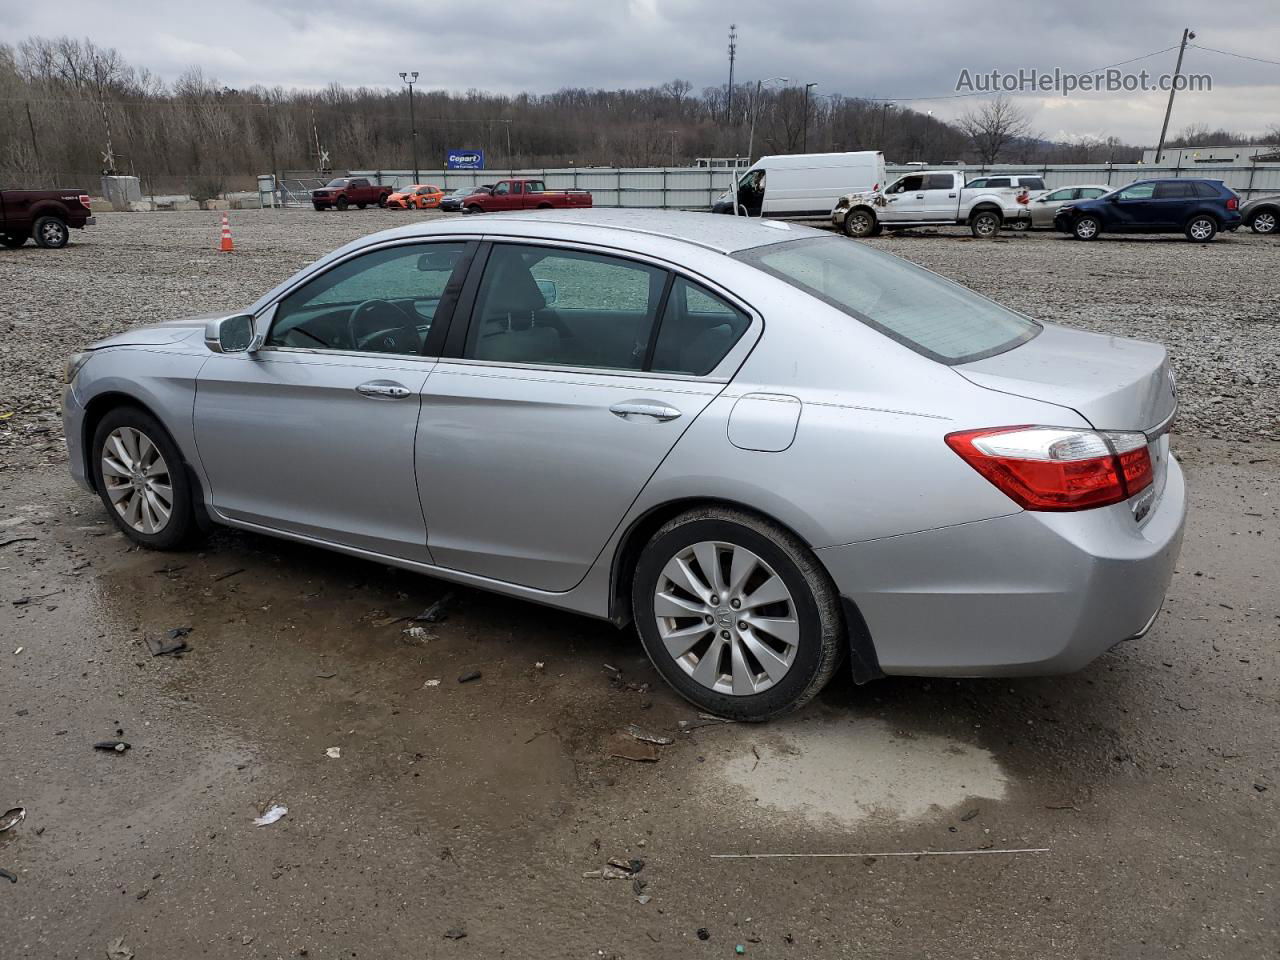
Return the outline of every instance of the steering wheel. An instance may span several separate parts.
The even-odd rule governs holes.
[[[376,346],[379,352],[396,353],[418,353],[420,348],[417,325],[411,322],[401,309],[389,301],[378,297],[363,301],[353,309],[348,320],[348,333],[352,346],[357,349],[366,349]],[[391,314],[400,321],[387,326],[380,326],[362,334],[361,325],[370,321],[385,323],[378,315],[385,312]]]

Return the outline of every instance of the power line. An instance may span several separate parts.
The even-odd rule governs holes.
[[[1198,49],[1240,59],[1256,62],[1280,66],[1280,61],[1246,55],[1214,48],[1192,43],[1188,46]]]

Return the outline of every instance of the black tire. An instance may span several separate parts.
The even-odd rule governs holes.
[[[110,410],[96,426],[90,449],[90,467],[95,486],[111,520],[133,541],[149,548],[162,551],[178,549],[189,541],[198,529],[191,485],[186,464],[179,450],[166,430],[152,415],[135,406],[123,405]],[[112,432],[121,427],[129,427],[140,432],[158,448],[168,469],[172,500],[170,517],[165,525],[155,533],[143,533],[127,523],[113,503],[104,480],[102,466],[103,448]]]
[[[827,684],[839,663],[843,652],[844,634],[838,593],[832,580],[808,547],[786,529],[755,515],[727,507],[711,506],[686,511],[657,530],[639,558],[632,585],[633,612],[642,643],[655,668],[682,697],[710,713],[740,721],[762,721],[801,708]],[[758,693],[739,695],[719,692],[696,681],[668,651],[661,638],[653,600],[665,565],[682,550],[705,540],[747,548],[772,568],[788,589],[800,629],[791,666],[774,684]]]
[[[43,248],[54,249],[59,249],[64,247],[68,244],[70,235],[67,225],[61,218],[54,216],[41,216],[33,223],[32,234],[37,245]]]
[[[340,211],[346,211],[349,206],[349,202],[348,198],[344,196],[340,196],[336,202],[336,208]]]
[[[1003,223],[1003,219],[1000,213],[994,210],[979,210],[970,217],[969,225],[973,236],[980,239],[993,239],[998,236]]]
[[[1264,208],[1252,214],[1248,225],[1254,233],[1267,235],[1275,233],[1280,225],[1280,211],[1270,208]]]
[[[1192,216],[1184,226],[1184,234],[1189,241],[1202,243],[1211,242],[1215,237],[1219,229],[1217,221],[1211,214],[1198,214]]]
[[[1090,215],[1085,215],[1075,220],[1071,227],[1071,232],[1075,239],[1083,241],[1092,241],[1100,234],[1102,227],[1101,221],[1097,217]]]
[[[465,212],[469,214],[478,214],[483,212],[483,208],[481,206],[474,204],[465,207]]]
[[[19,235],[11,234],[0,235],[0,243],[9,248],[14,249],[21,247],[25,244],[28,238],[26,234]]]
[[[326,209],[326,205],[316,203],[318,204],[313,204],[314,209],[317,211],[322,211]]]
[[[389,194],[384,194],[379,197],[378,206],[384,208],[386,207]]]
[[[367,208],[367,204],[362,202],[361,203],[357,203],[356,205],[358,209],[362,210]]]
[[[866,207],[858,207],[849,211],[846,215],[842,225],[842,230],[846,236],[856,239],[877,235],[880,225],[875,213]]]

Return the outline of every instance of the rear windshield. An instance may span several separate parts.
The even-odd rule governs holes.
[[[961,364],[1004,352],[1038,335],[1039,324],[963,287],[901,259],[844,238],[820,237],[764,246],[741,251],[733,256],[810,294],[931,359],[947,364]]]

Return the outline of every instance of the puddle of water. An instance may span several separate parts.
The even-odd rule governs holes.
[[[814,824],[850,826],[873,820],[917,821],[976,797],[998,800],[1004,797],[1007,777],[988,750],[939,736],[897,732],[880,720],[843,718],[836,720],[821,719],[779,726],[764,734],[744,737],[739,746],[712,774],[743,790],[756,805],[778,813],[798,814]]]

